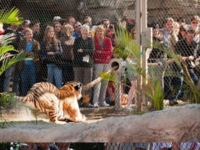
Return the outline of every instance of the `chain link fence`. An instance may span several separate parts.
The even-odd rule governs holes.
[[[185,57],[193,55],[195,59],[191,61],[187,58],[187,67],[193,82],[198,86],[198,78],[199,74],[198,63],[198,59],[195,61],[199,56],[199,35],[195,34],[195,40],[197,44],[192,44],[195,53],[191,52],[191,46],[184,48],[183,43],[179,42],[185,35],[185,31],[193,28],[196,34],[199,30],[199,26],[197,23],[194,27],[193,23],[199,21],[194,15],[199,15],[198,9],[199,7],[199,2],[186,0],[187,1],[173,0],[168,1],[148,0],[148,27],[153,27],[153,38],[161,48],[153,48],[153,49],[148,60],[149,64],[149,69],[154,71],[149,71],[152,78],[152,74],[156,74],[162,81],[161,83],[164,91],[165,99],[176,100],[180,99],[187,100],[187,97],[184,97],[184,93],[187,93],[187,87],[185,88],[183,76],[180,69],[175,66],[174,68],[174,63],[168,65],[167,60],[172,57],[165,53],[170,50],[174,51],[178,51],[179,54]],[[94,28],[98,25],[104,23],[108,28],[107,35],[112,41],[112,46],[115,46],[114,32],[119,26],[126,28],[130,33],[132,28],[136,26],[136,14],[135,10],[136,5],[136,1],[131,0],[115,1],[104,1],[106,0],[98,1],[89,0],[69,1],[53,1],[49,0],[41,1],[35,0],[11,1],[2,0],[0,4],[1,8],[4,9],[12,8],[14,6],[20,9],[20,11],[26,22],[17,28],[21,40],[23,37],[23,31],[25,27],[35,28],[34,38],[40,43],[42,42],[44,34],[44,30],[47,25],[53,25],[53,18],[59,20],[56,29],[58,33],[58,39],[62,36],[59,30],[61,30],[62,26],[68,22],[71,16],[75,21],[79,21],[77,24],[83,25],[85,22],[87,25],[88,16],[92,18],[89,24],[91,28],[91,33],[94,37]],[[20,77],[15,77],[16,83],[18,78],[19,82],[15,85],[19,84],[19,88],[13,87],[9,79],[14,80],[10,77],[13,68],[5,72],[1,79],[1,91],[10,92],[16,92],[21,93],[21,82]],[[41,62],[40,68],[38,68],[35,82],[46,81],[47,79],[47,65]],[[62,70],[62,84],[75,78],[73,69],[70,62],[70,66],[66,69]],[[152,67],[152,63],[158,63],[158,65]],[[197,64],[195,68],[191,68],[193,64]],[[8,25],[4,25],[5,31]],[[15,42],[15,48],[19,47]],[[180,46],[176,48],[178,42]],[[127,89],[124,94],[128,94]],[[17,76],[21,76],[19,72]],[[30,88],[30,84],[26,86]],[[111,55],[112,59],[115,56]],[[72,25],[75,27],[76,23]],[[19,44],[19,38],[17,42]],[[93,75],[92,79],[94,79]]]
[[[199,38],[200,28],[198,15],[200,15],[199,9],[200,5],[199,1],[193,0],[148,0],[148,27],[153,28],[153,38],[156,45],[152,50],[147,61],[148,61],[149,78],[161,81],[165,99],[169,99],[169,105],[175,105],[179,102],[176,100],[187,100],[187,85],[185,82],[185,73],[183,68],[178,66],[174,61],[176,61],[171,52],[175,52],[182,56],[182,60],[186,63],[186,68],[191,79],[195,86],[199,87],[199,71],[198,67],[199,61]],[[77,34],[71,33],[75,39],[82,35],[80,33],[81,26],[85,24],[90,26],[90,35],[94,41],[95,32],[95,28],[100,25],[104,26],[106,30],[105,35],[110,39],[113,47],[118,43],[115,40],[115,31],[120,27],[126,28],[129,32],[133,34],[136,23],[136,1],[132,0],[79,0],[73,1],[55,0],[1,0],[0,5],[1,9],[8,9],[16,6],[20,11],[25,20],[24,23],[13,30],[17,37],[16,41],[13,42],[13,46],[19,50],[19,43],[24,37],[24,31],[28,27],[33,30],[33,38],[38,41],[41,47],[45,35],[44,31],[47,26],[53,26],[59,40],[64,36],[63,29],[66,24],[71,24],[73,29]],[[87,55],[78,54],[73,57],[79,60],[84,61],[75,66],[78,70],[74,68],[72,60],[65,60],[60,63],[57,58],[55,62],[45,62],[42,58],[42,53],[40,53],[39,62],[40,67],[34,70],[31,68],[21,68],[20,71],[18,67],[13,66],[7,70],[0,76],[0,92],[14,92],[20,95],[25,95],[34,82],[50,81],[58,87],[69,81],[80,79],[85,85],[95,79],[94,72],[97,76],[100,71],[107,71],[109,62],[106,63],[102,62],[105,66],[99,65],[92,61],[91,65],[84,67],[83,63],[87,63],[88,59]],[[193,148],[194,143],[169,144],[169,146],[163,146],[163,143],[116,143],[112,144],[108,143],[105,148],[109,150],[120,149],[164,149],[186,149],[188,150]],[[91,104],[97,106],[92,99],[96,99],[95,103],[101,102],[101,106],[114,105],[114,102],[106,91],[110,84],[104,83],[99,94],[95,93],[95,91],[99,92],[100,88],[89,92],[91,99]],[[88,44],[79,42],[77,50],[87,48]],[[129,89],[125,87],[123,93],[126,100]],[[103,49],[105,43],[101,43],[95,42],[93,50],[96,44]],[[5,24],[3,32],[13,27]],[[106,101],[93,97],[98,94]],[[24,45],[24,50],[28,51],[32,49]],[[115,58],[114,54],[110,54],[109,58]],[[53,74],[54,76],[51,80],[49,76]],[[114,92],[113,85],[110,92]],[[200,148],[195,143],[196,149]],[[71,27],[65,27],[67,31]],[[64,39],[64,45],[68,40]],[[48,64],[54,64],[51,68]],[[131,81],[125,83],[131,85]],[[31,65],[28,62],[25,66]],[[68,49],[63,47],[63,51]],[[53,71],[57,70],[54,75]],[[88,67],[90,70],[84,69]],[[107,69],[100,69],[104,67]]]
[[[138,143],[124,142],[125,143],[120,142],[106,143],[26,143],[14,143],[12,142],[11,144],[7,143],[1,144],[0,142],[0,145],[2,149],[6,149],[10,147],[14,148],[12,149],[17,149],[21,148],[24,150],[44,150],[48,149],[49,146],[50,150],[199,150],[200,148],[200,143],[198,142],[183,142],[179,143],[165,142],[141,143],[143,142]]]
[[[153,38],[156,44],[160,46],[159,48],[153,48],[152,52],[148,61],[150,66],[149,68],[153,70],[153,72],[158,72],[158,74],[153,74],[159,77],[158,78],[162,79],[161,83],[164,90],[164,95],[165,99],[169,99],[169,105],[175,105],[179,102],[176,100],[191,100],[190,94],[188,94],[192,92],[188,88],[188,79],[193,82],[196,88],[198,88],[199,75],[199,71],[198,66],[199,62],[198,57],[199,59],[199,14],[198,10],[199,6],[199,1],[188,1],[172,0],[170,1],[148,1],[148,22],[149,26],[153,28]],[[176,61],[178,58],[173,56],[174,53],[179,55],[182,57],[181,61],[179,60],[181,66],[179,66],[175,63],[170,62],[170,60]],[[150,62],[159,62],[157,66],[152,67]],[[188,38],[191,34],[192,38],[189,40]]]
[[[143,143],[122,143],[118,142],[120,143],[109,143],[105,144],[106,150],[190,150],[194,149],[198,150],[200,147],[200,143],[196,142],[183,142],[179,143],[165,142]]]

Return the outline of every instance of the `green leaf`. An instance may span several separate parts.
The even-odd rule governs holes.
[[[13,7],[11,10],[6,10],[4,9],[0,11],[0,22],[2,22],[8,24],[13,24],[17,25],[22,24],[23,20],[23,16],[22,18],[18,8]]]
[[[14,50],[14,47],[10,45],[4,45],[2,47],[0,47],[0,62],[3,59],[1,57],[3,57],[3,58],[6,57],[4,56],[5,55],[5,53],[8,53],[8,52],[18,52],[18,51]],[[4,57],[3,56],[4,56]]]
[[[106,80],[111,81],[115,81],[116,79],[116,75],[113,73],[111,73],[101,72],[99,76],[103,79]]]
[[[6,59],[4,59],[3,64],[0,69],[0,75],[7,69],[18,62],[24,60],[26,58],[32,58],[30,57],[26,57],[26,55],[22,52],[20,53],[13,56],[15,57],[12,57],[9,61]]]

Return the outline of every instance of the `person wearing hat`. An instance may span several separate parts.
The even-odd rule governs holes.
[[[60,16],[54,16],[53,20],[53,24],[58,23],[60,22],[61,18]]]
[[[150,27],[154,28],[153,29],[153,33],[152,31],[153,37],[153,39],[154,43],[159,45],[161,41],[160,39],[161,37],[159,26],[158,22],[153,22]],[[151,52],[149,57],[148,62],[152,63],[156,61],[156,59],[161,58],[162,54],[163,56],[163,51],[162,51],[156,47],[153,47],[152,52]]]

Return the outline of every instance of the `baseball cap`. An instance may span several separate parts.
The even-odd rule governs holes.
[[[58,21],[62,18],[60,16],[54,16],[53,21]]]

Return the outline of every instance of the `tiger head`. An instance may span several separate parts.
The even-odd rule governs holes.
[[[68,82],[63,86],[60,88],[58,93],[60,94],[56,95],[61,99],[63,99],[67,97],[74,97],[74,95],[77,99],[77,100],[81,98],[82,96],[82,84],[79,82],[72,81]]]

